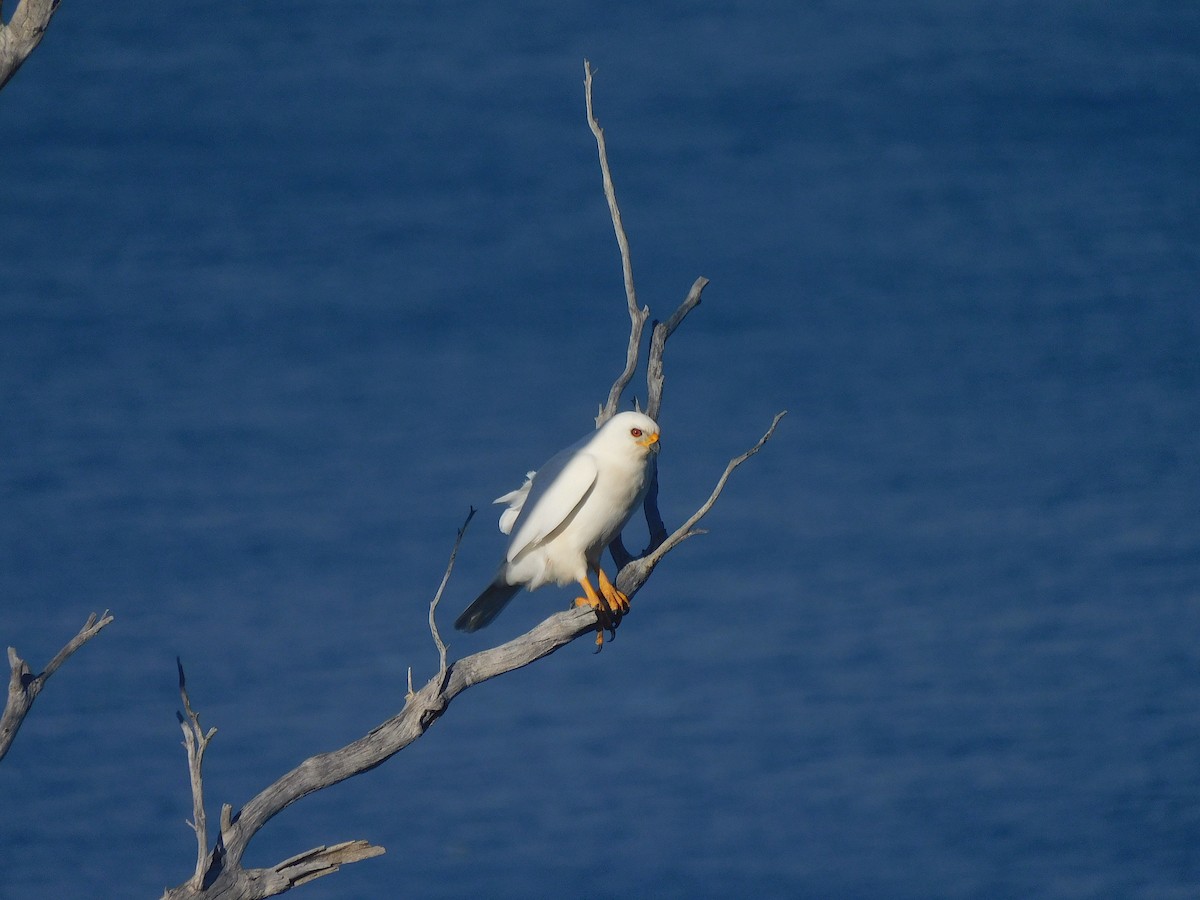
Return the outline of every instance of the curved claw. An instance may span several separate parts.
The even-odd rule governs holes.
[[[595,610],[597,618],[596,635],[596,649],[594,653],[601,652],[604,642],[604,631],[609,631],[611,639],[615,639],[615,628],[619,621],[619,615],[615,619],[612,613],[603,602],[597,605],[593,604],[585,597],[577,597],[573,603],[573,608],[589,607]]]
[[[585,577],[579,582],[586,595],[574,599],[574,608],[589,606],[595,610],[597,620],[596,631],[596,654],[603,648],[605,630],[609,633],[609,640],[615,640],[616,630],[622,618],[631,609],[627,596],[615,588],[601,569],[596,569],[600,585],[600,592],[596,591]]]

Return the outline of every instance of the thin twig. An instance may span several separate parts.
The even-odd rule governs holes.
[[[744,462],[759,451],[773,435],[779,422],[786,414],[786,409],[775,415],[769,428],[755,445],[739,456],[730,460],[709,497],[702,506],[653,551],[628,563],[618,574],[616,586],[630,598],[644,584],[655,567],[670,550],[688,538],[705,532],[694,527],[711,509],[723,490],[732,472]]]
[[[91,614],[80,632],[65,645],[48,664],[45,670],[39,677],[43,682],[53,675],[70,656],[113,621],[113,616],[106,609],[102,616]]]
[[[113,616],[106,609],[103,615],[90,614],[84,626],[53,658],[42,673],[34,677],[26,661],[20,657],[14,647],[8,647],[8,660],[10,667],[10,677],[7,700],[0,722],[0,761],[6,755],[32,705],[48,680],[65,662],[73,654],[113,621]]]
[[[595,424],[598,428],[618,411],[622,394],[632,379],[636,369],[643,330],[649,315],[649,307],[639,307],[633,277],[630,249],[617,200],[610,170],[603,131],[594,115],[592,95],[592,80],[594,72],[589,61],[585,60],[585,100],[588,123],[596,141],[603,182],[603,187],[622,261],[622,271],[631,325],[625,368],[613,384],[606,404],[600,408]]]
[[[664,386],[663,359],[667,340],[694,308],[700,304],[703,291],[710,281],[702,276],[696,279],[683,302],[665,322],[656,322],[653,327],[650,347],[647,362],[647,415],[656,420],[660,411]]]
[[[429,612],[429,625],[434,641],[439,653],[439,678],[444,680],[447,670],[447,649],[436,624],[435,613],[452,573],[457,554],[469,524],[477,511],[472,505],[463,524],[459,529],[442,580],[430,605]],[[411,672],[410,668],[409,681],[409,695],[412,695]]]
[[[732,472],[743,463],[758,452],[773,435],[779,422],[787,414],[786,409],[775,415],[770,426],[756,444],[740,455],[730,460],[710,496],[701,507],[667,538],[661,546],[648,557],[648,561],[652,566],[658,563],[667,552],[687,538],[699,533],[693,530],[695,525],[710,511],[723,490]]]

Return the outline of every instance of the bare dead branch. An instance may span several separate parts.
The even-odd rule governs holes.
[[[177,658],[180,692],[184,708],[177,716],[184,734],[193,801],[193,819],[188,824],[195,831],[198,847],[196,868],[188,882],[164,893],[164,900],[179,900],[183,898],[236,898],[242,900],[270,897],[338,870],[341,865],[381,855],[385,849],[361,840],[345,842],[332,847],[320,846],[285,860],[268,869],[243,869],[240,864],[241,856],[253,832],[248,832],[231,859],[227,835],[236,834],[230,804],[222,805],[219,841],[210,854],[207,848],[207,828],[203,794],[202,768],[204,752],[217,729],[203,730],[199,717],[191,705],[182,664]],[[444,672],[437,677],[444,680]]]
[[[362,840],[356,840],[341,843],[330,847],[318,847],[278,864],[269,871],[278,877],[281,889],[274,893],[279,893],[337,871],[343,865],[385,854],[385,849]]]
[[[189,885],[195,890],[200,890],[207,865],[207,826],[203,795],[202,769],[204,752],[217,729],[211,727],[207,733],[202,729],[198,715],[193,709],[187,692],[185,675],[181,660],[177,657],[179,688],[185,713],[176,712],[184,735],[183,742],[187,755],[191,789],[193,801],[193,818],[189,824],[195,832],[198,846],[196,867]]]
[[[243,870],[240,863],[251,839],[274,816],[303,797],[376,767],[420,737],[445,711],[451,701],[469,687],[524,666],[552,653],[582,634],[595,631],[596,612],[589,607],[566,611],[551,617],[526,634],[506,644],[468,656],[449,665],[445,673],[439,672],[409,698],[400,712],[359,739],[335,751],[312,756],[252,798],[235,816],[225,807],[219,841],[208,857],[203,887],[194,887],[191,881],[164,893],[164,900],[183,900],[187,898],[259,898],[273,896],[301,882],[277,877],[282,870],[292,871],[294,860],[328,861],[319,848],[268,869]],[[385,850],[362,842],[339,844],[337,848],[356,847],[354,859],[339,859],[338,864],[379,855]],[[335,869],[323,865],[308,875],[308,881]]]
[[[662,544],[667,539],[667,530],[658,506],[659,484],[658,477],[657,458],[654,462],[653,478],[643,503],[643,511],[649,534],[649,539],[647,547],[641,555],[644,556]]]
[[[0,23],[0,90],[4,87],[41,41],[59,4],[59,0],[20,0],[8,24]]]
[[[647,363],[647,405],[646,414],[657,420],[660,411],[665,381],[663,367],[663,358],[667,339],[672,335],[690,311],[700,304],[702,292],[710,280],[702,276],[696,279],[684,300],[666,321],[654,323]],[[645,556],[661,545],[667,538],[667,531],[658,506],[659,483],[656,459],[651,477],[651,483],[643,503],[643,510],[649,533],[648,545],[641,555]],[[619,570],[635,559],[624,545],[622,538],[619,534],[609,546],[610,553]]]
[[[594,115],[592,96],[592,79],[594,72],[589,61],[585,60],[585,102],[589,126],[596,140],[604,191],[621,257],[623,277],[631,326],[625,367],[612,386],[606,403],[600,409],[596,422],[597,429],[618,411],[622,394],[635,374],[644,326],[650,315],[648,307],[639,307],[633,277],[630,250],[615,192],[608,160],[603,131]]]
[[[664,384],[663,359],[667,339],[671,336],[691,310],[700,304],[703,291],[710,281],[702,276],[696,279],[683,302],[665,322],[656,322],[653,327],[650,347],[647,363],[647,405],[646,414],[656,421],[661,407]]]
[[[209,859],[209,873],[217,872],[214,888],[204,891],[202,897],[267,897],[279,892],[238,894],[225,892],[234,883],[244,884],[251,877],[256,892],[280,883],[261,874],[278,870],[242,870],[239,863],[252,837],[274,816],[303,797],[377,767],[423,735],[459,694],[471,687],[544,658],[584,634],[593,633],[598,623],[596,609],[581,607],[557,613],[524,634],[504,644],[457,660],[431,678],[418,692],[410,692],[402,711],[359,739],[339,749],[310,757],[249,801],[235,817],[223,812],[221,840]],[[708,500],[651,554],[626,564],[617,575],[616,586],[631,598],[642,586],[660,560],[684,539],[700,532],[694,527],[716,502],[733,470],[759,451],[771,436],[785,412],[780,412],[757,444],[729,462]],[[169,900],[202,895],[182,890],[186,885],[164,895]],[[363,844],[371,851],[358,858],[377,855],[384,850]],[[456,552],[465,527],[465,522],[454,547]],[[449,577],[449,567],[438,593]],[[321,870],[312,877],[329,873]]]
[[[665,381],[663,364],[666,342],[686,317],[701,301],[702,292],[710,281],[701,275],[696,279],[684,300],[665,322],[654,322],[647,364],[647,415],[656,420],[660,412]],[[667,531],[658,505],[659,485],[656,459],[650,485],[643,503],[643,511],[649,534],[648,545],[641,555],[646,556],[663,543],[667,538]],[[623,568],[634,559],[618,536],[611,546],[610,551],[619,568]]]
[[[55,656],[40,675],[33,676],[30,668],[13,647],[8,647],[8,659],[11,671],[7,699],[3,714],[0,718],[0,761],[6,755],[33,703],[49,679],[65,662],[75,652],[114,620],[107,610],[100,616],[91,614],[83,627]]]
[[[223,807],[219,840],[210,855],[207,850],[201,766],[205,749],[216,729],[204,732],[188,698],[183,669],[179,663],[179,685],[186,715],[176,714],[184,731],[193,796],[193,826],[200,850],[195,873],[188,882],[163,894],[171,900],[198,897],[269,897],[337,870],[343,864],[382,855],[384,849],[360,840],[306,851],[269,869],[243,869],[240,862],[251,839],[279,811],[304,796],[377,766],[419,736],[438,717],[421,704],[445,691],[450,673],[446,646],[436,625],[436,611],[450,578],[461,543],[476,511],[473,506],[457,533],[447,566],[429,609],[429,627],[439,654],[439,670],[421,692],[413,692],[410,668],[407,699],[401,713],[361,739],[339,750],[310,758],[255,797],[235,817],[228,803]],[[442,710],[454,693],[436,703]],[[410,730],[414,716],[418,730]],[[396,728],[403,718],[406,727]]]
[[[439,677],[444,679],[447,669],[447,649],[438,629],[435,618],[436,610],[452,573],[456,557],[467,528],[477,510],[472,506],[463,524],[458,531],[443,578],[430,605],[429,614],[429,627],[439,654]],[[413,693],[412,688],[410,667],[409,672],[409,696]]]
[[[340,865],[385,852],[362,841],[316,848],[268,869],[243,869],[240,863],[253,836],[277,814],[303,797],[375,768],[422,736],[457,696],[468,688],[540,660],[585,634],[593,633],[598,625],[597,611],[588,605],[554,614],[526,633],[502,645],[447,663],[447,651],[436,625],[436,609],[449,580],[463,535],[475,511],[473,507],[458,533],[444,576],[429,609],[429,626],[439,653],[439,671],[415,692],[410,668],[406,701],[399,713],[343,748],[309,757],[254,797],[235,815],[227,803],[222,810],[220,835],[208,858],[202,886],[194,889],[191,882],[167,892],[166,900],[221,897],[247,900],[274,895],[335,870]],[[640,559],[632,559],[618,538],[610,548],[620,564],[616,584],[628,597],[638,592],[662,557],[686,538],[700,532],[695,526],[715,503],[733,470],[764,446],[784,413],[779,413],[758,443],[729,463],[708,500],[678,529],[669,536],[658,512],[656,472],[645,508],[651,531],[651,545]],[[634,375],[643,326],[649,315],[648,308],[638,309],[627,242],[612,186],[603,137],[592,110],[590,65],[585,61],[585,86],[589,124],[596,137],[605,189],[621,253],[631,325],[626,368],[614,384],[606,404],[600,407],[597,426],[615,414],[622,394]],[[699,300],[708,279],[698,278],[683,303],[666,322],[655,325],[647,374],[649,394],[656,415],[661,404],[663,380],[662,359],[666,341]]]
[[[542,659],[586,633],[592,633],[598,624],[596,610],[583,606],[553,615],[526,633],[498,647],[479,652],[455,661],[432,677],[418,692],[410,692],[402,711],[360,739],[340,749],[309,758],[250,800],[236,816],[223,815],[221,841],[209,860],[209,871],[218,870],[217,884],[248,874],[239,865],[250,839],[275,815],[305,796],[375,768],[422,736],[445,712],[452,700],[468,688]],[[701,533],[694,527],[717,501],[732,471],[760,450],[773,434],[785,411],[776,415],[769,429],[752,448],[730,461],[707,501],[650,555],[631,561],[619,571],[616,584],[630,598],[643,586],[662,557],[686,538]],[[260,875],[254,882],[258,890],[276,882]],[[190,893],[168,893],[172,900],[199,895]],[[470,514],[456,540],[455,553],[470,518]],[[438,593],[444,588],[449,575],[449,567]],[[257,893],[245,896],[264,897],[271,893]],[[373,847],[370,856],[384,851]],[[205,897],[226,895],[204,892]]]
[[[653,570],[666,554],[684,540],[704,532],[694,528],[711,509],[720,495],[733,471],[744,462],[759,451],[772,436],[779,422],[786,414],[786,410],[776,414],[769,428],[755,445],[739,456],[730,460],[712,493],[701,507],[655,549],[641,558],[633,560],[620,570],[616,584],[618,588],[630,598],[644,584]]]

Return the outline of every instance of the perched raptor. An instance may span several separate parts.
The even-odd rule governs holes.
[[[538,471],[529,473],[521,487],[495,500],[508,506],[499,519],[500,531],[512,535],[505,558],[492,582],[455,622],[456,629],[472,632],[489,624],[523,586],[532,591],[550,582],[561,586],[577,581],[585,594],[574,602],[596,608],[602,627],[614,622],[629,609],[628,599],[610,582],[600,564],[602,552],[620,532],[646,495],[653,473],[654,456],[659,451],[659,429],[654,420],[639,412],[625,412],[615,415],[600,428],[552,457]],[[598,589],[588,580],[589,569],[597,575]],[[602,643],[603,633],[598,630],[597,643]]]

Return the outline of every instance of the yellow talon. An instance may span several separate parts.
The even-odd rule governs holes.
[[[619,615],[623,615],[629,611],[630,607],[628,597],[616,588],[608,579],[603,569],[598,567],[597,572],[600,587],[600,591],[608,602],[611,608]]]

